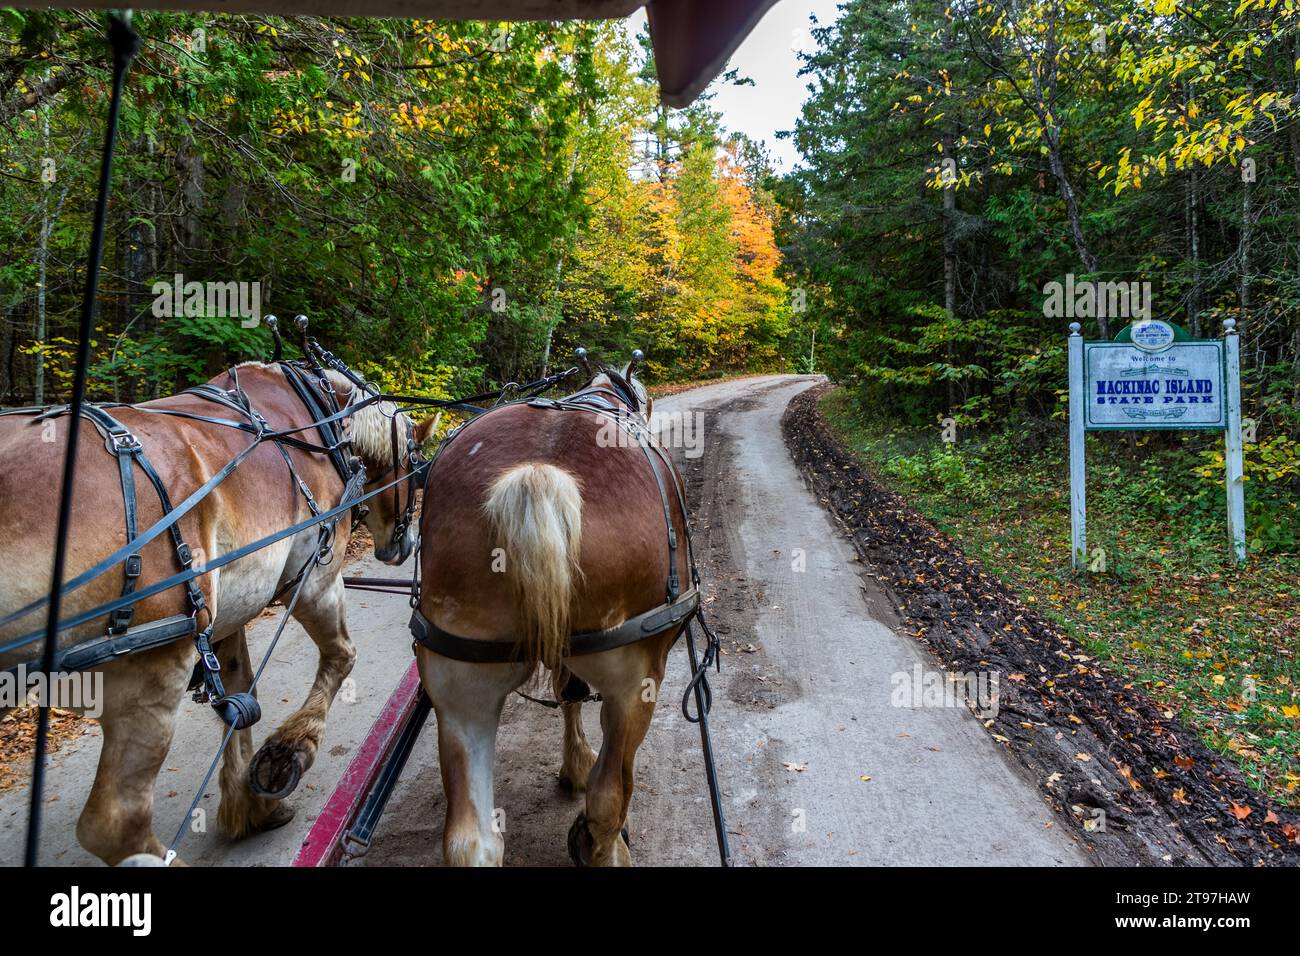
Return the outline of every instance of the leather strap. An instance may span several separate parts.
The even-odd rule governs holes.
[[[353,470],[341,446],[345,440],[336,428],[336,417],[349,409],[327,408],[302,370],[291,362],[282,362],[281,366],[287,379],[306,407],[310,417],[315,424],[323,446],[328,450],[331,461],[346,485],[352,476]]]
[[[663,633],[682,624],[698,612],[700,599],[699,588],[692,587],[673,602],[665,604],[638,615],[613,628],[576,634],[570,637],[566,657],[584,656],[625,646]],[[523,661],[521,646],[516,642],[464,638],[444,630],[431,622],[415,609],[409,625],[416,642],[442,656],[461,661],[476,663],[509,663]]]
[[[105,436],[107,450],[114,455],[118,463],[124,510],[125,535],[127,544],[133,543],[138,533],[138,506],[134,478],[134,460],[136,455],[143,455],[143,447],[133,434],[123,425],[101,408],[91,405],[82,405],[82,416],[93,422]],[[138,552],[127,556],[123,562],[123,596],[132,594],[142,571],[142,556]],[[116,638],[124,635],[129,628],[134,614],[134,604],[115,610],[109,617],[108,633]]]
[[[140,652],[190,636],[195,633],[195,619],[187,615],[176,615],[135,626],[121,636],[111,634],[79,644],[62,652],[58,660],[57,670],[70,672],[92,668],[122,656]]]

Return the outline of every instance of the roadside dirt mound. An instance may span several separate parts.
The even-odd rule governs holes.
[[[833,437],[817,406],[828,385],[795,396],[781,421],[786,444],[810,487],[851,538],[870,575],[893,598],[917,639],[928,645],[950,673],[991,672],[999,674],[997,717],[983,721],[987,730],[1016,757],[1056,809],[1074,818],[1086,842],[1105,865],[1300,865],[1300,817],[1269,805],[1264,796],[1248,787],[1236,766],[1208,749],[1197,736],[1138,690],[1100,667],[1086,651],[1040,617],[893,493],[883,489]]]

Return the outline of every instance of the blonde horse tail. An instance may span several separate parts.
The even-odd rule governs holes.
[[[554,670],[560,666],[568,644],[573,593],[581,574],[579,562],[582,509],[580,485],[570,473],[550,464],[523,464],[509,469],[493,483],[484,506],[496,547],[502,549],[505,573],[510,581],[521,631],[520,638],[528,661],[537,661]]]

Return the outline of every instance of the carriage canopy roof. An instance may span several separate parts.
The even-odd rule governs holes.
[[[144,9],[315,16],[369,16],[407,18],[505,20],[503,21],[622,18],[646,6],[663,102],[670,107],[685,107],[700,94],[775,0],[635,0],[197,0],[138,0],[132,3],[115,3],[102,0],[77,0],[71,3],[33,3],[28,0],[10,0],[11,5],[22,7],[50,7],[105,8],[127,6]]]

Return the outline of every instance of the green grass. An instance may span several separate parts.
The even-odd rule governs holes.
[[[1258,548],[1240,568],[1229,561],[1222,482],[1202,475],[1206,458],[1196,450],[1209,442],[1209,435],[1152,437],[1152,432],[1088,436],[1088,552],[1104,549],[1105,570],[1078,574],[1070,566],[1067,450],[1065,428],[1045,424],[943,444],[938,426],[928,431],[897,427],[860,408],[841,388],[821,401],[828,423],[882,483],[898,493],[1039,612],[1076,639],[1111,670],[1136,685],[1220,752],[1237,761],[1250,783],[1290,807],[1300,806],[1300,550],[1293,543],[1299,517],[1294,486],[1247,484],[1247,519]],[[1254,528],[1272,529],[1263,545]]]

